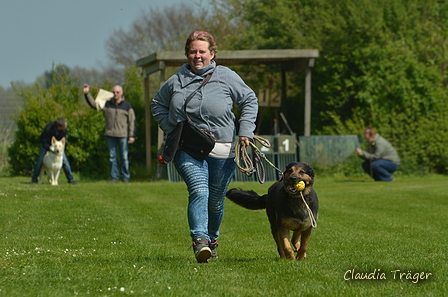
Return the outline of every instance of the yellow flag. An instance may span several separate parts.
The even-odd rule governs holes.
[[[104,90],[105,89],[99,89],[99,91],[95,99],[97,110],[99,110],[103,109],[106,102],[107,101],[111,99],[114,95],[112,92]]]

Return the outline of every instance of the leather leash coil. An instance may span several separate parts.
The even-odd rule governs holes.
[[[269,165],[279,172],[280,176],[283,176],[283,172],[274,165],[266,156],[255,144],[256,140],[263,146],[268,148],[271,146],[270,142],[266,139],[262,137],[255,135],[253,140],[250,141],[250,145],[252,148],[254,155],[255,166],[247,150],[247,146],[243,146],[238,142],[236,143],[235,152],[235,158],[236,164],[239,170],[249,176],[256,173],[259,183],[263,184],[265,181],[265,171],[264,166],[261,159],[265,160]]]

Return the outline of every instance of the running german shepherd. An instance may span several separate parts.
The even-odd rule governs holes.
[[[271,226],[271,231],[277,245],[278,252],[281,258],[303,260],[306,256],[306,252],[311,234],[312,228],[316,226],[316,221],[318,213],[318,197],[312,186],[314,182],[314,172],[312,167],[307,164],[294,162],[287,165],[282,179],[274,184],[268,189],[268,193],[261,196],[251,190],[247,191],[234,188],[229,190],[226,195],[230,200],[243,207],[249,209],[265,209]],[[304,190],[297,186],[302,180],[305,184]],[[294,232],[290,243],[290,231]],[[291,242],[294,249],[291,248]]]

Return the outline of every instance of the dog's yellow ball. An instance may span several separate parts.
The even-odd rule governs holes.
[[[301,181],[296,184],[294,186],[297,191],[303,191],[305,187],[305,185],[304,181]]]

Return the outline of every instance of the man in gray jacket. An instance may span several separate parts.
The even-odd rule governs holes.
[[[363,133],[364,137],[369,145],[368,152],[356,147],[355,151],[359,157],[365,160],[362,164],[362,167],[366,173],[370,174],[375,181],[393,181],[394,179],[392,173],[396,171],[401,163],[397,152],[390,142],[385,139],[378,134],[373,127],[367,127]]]
[[[121,164],[121,177],[123,182],[129,182],[130,177],[128,153],[128,143],[132,144],[135,140],[135,113],[130,103],[124,100],[123,91],[121,86],[115,85],[112,90],[114,97],[107,101],[102,109],[106,120],[105,135],[110,159],[111,173],[111,183],[115,183],[120,179],[119,174],[117,158],[117,146],[120,154]],[[96,103],[89,92],[89,85],[85,84],[83,89],[85,99],[89,106],[95,109],[98,109]]]

